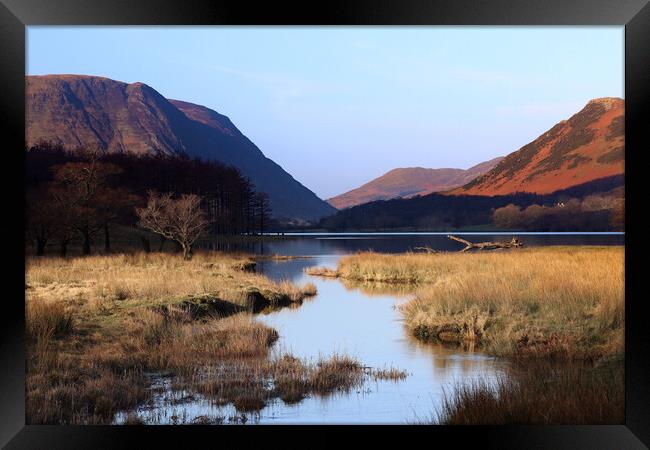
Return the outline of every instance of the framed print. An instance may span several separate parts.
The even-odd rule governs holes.
[[[233,446],[254,437],[301,432],[335,444],[340,430],[388,436],[504,448],[648,448],[648,336],[643,310],[640,220],[643,155],[647,147],[650,6],[643,0],[584,2],[472,1],[330,2],[319,9],[303,5],[192,1],[99,2],[2,0],[1,15],[3,88],[0,93],[7,131],[5,190],[12,201],[3,224],[8,260],[2,348],[3,444],[10,448],[124,447],[143,437],[149,446],[185,445],[197,439]]]

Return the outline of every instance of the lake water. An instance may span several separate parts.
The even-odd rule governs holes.
[[[509,368],[507,362],[478,352],[419,342],[406,333],[400,312],[396,307],[412,294],[407,287],[397,290],[384,286],[358,286],[336,279],[327,279],[304,274],[304,268],[311,266],[335,267],[341,255],[368,250],[383,252],[402,252],[425,246],[441,250],[459,250],[462,245],[449,240],[445,234],[371,234],[339,235],[316,234],[285,237],[279,240],[257,245],[256,254],[301,255],[307,257],[281,261],[266,259],[259,260],[257,270],[276,280],[288,280],[298,284],[315,283],[319,294],[298,308],[286,308],[257,318],[278,331],[281,339],[274,345],[274,352],[289,351],[295,356],[312,360],[338,352],[356,357],[362,364],[376,368],[392,367],[407,371],[409,376],[403,381],[366,381],[362,387],[347,394],[339,394],[329,397],[309,397],[297,404],[289,405],[278,399],[271,402],[260,412],[248,418],[251,422],[265,424],[350,423],[401,424],[431,420],[440,404],[445,390],[450,392],[456,383],[466,383],[478,377],[493,379]],[[149,423],[170,423],[199,416],[236,416],[233,406],[216,406],[200,396],[193,396],[190,401],[173,404],[169,397],[177,400],[188,393],[167,393],[163,388],[159,401],[160,405],[168,405],[149,412],[140,411],[140,415]],[[622,245],[625,237],[621,234],[515,234],[527,246],[552,245]],[[464,234],[464,238],[473,241],[509,240],[512,235]]]
[[[447,238],[448,233],[299,233],[292,234],[288,233],[276,241],[250,244],[246,250],[257,254],[302,255],[318,256],[325,255],[341,255],[353,253],[360,251],[372,251],[388,253],[395,253],[413,251],[417,247],[430,247],[437,250],[446,251],[454,251],[462,249],[463,245]],[[624,245],[624,233],[607,233],[451,233],[473,242],[494,241],[507,241],[515,235],[526,246],[559,245]]]

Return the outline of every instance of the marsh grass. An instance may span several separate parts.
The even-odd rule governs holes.
[[[250,268],[255,266],[255,261],[243,255],[230,255],[214,252],[197,252],[191,261],[185,261],[172,255],[161,253],[140,253],[65,259],[48,257],[42,258],[27,258],[27,284],[37,290],[47,290],[48,296],[71,297],[81,294],[99,304],[103,302],[133,300],[160,301],[189,296],[214,295],[233,302],[242,303],[248,290],[283,297],[291,301],[298,301],[302,298],[299,288],[289,283],[276,283],[263,276],[250,272]]]
[[[336,272],[348,282],[362,283],[390,282],[412,286],[415,290],[412,299],[400,306],[408,329],[417,339],[469,347],[477,346],[492,354],[509,357],[513,368],[496,380],[483,378],[461,383],[448,390],[433,422],[446,424],[619,424],[624,422],[624,383],[622,358],[624,347],[624,249],[620,247],[542,247],[517,250],[467,254],[449,253],[392,255],[363,253],[342,258]]]
[[[172,255],[142,254],[63,259],[49,258],[28,259],[26,276],[27,366],[27,422],[33,424],[110,424],[117,412],[126,412],[125,424],[140,424],[143,420],[131,411],[152,397],[152,373],[172,376],[174,392],[198,392],[217,404],[231,403],[240,412],[257,412],[274,398],[297,401],[309,395],[325,396],[361,382],[361,364],[343,354],[310,363],[289,356],[271,357],[268,350],[279,337],[275,330],[255,320],[250,312],[296,304],[317,293],[315,285],[309,283],[302,287],[286,282],[276,282],[248,271],[248,259],[241,256],[198,253],[191,262]]]
[[[560,364],[539,361],[518,366],[496,380],[482,378],[456,386],[450,391],[445,392],[442,405],[437,411],[434,423],[453,425],[475,425],[480,424],[501,425],[524,424],[624,424],[624,381],[622,361],[611,361],[596,365],[577,363]]]
[[[348,291],[360,290],[365,296],[374,297],[381,297],[390,296],[403,298],[412,296],[418,288],[416,284],[402,283],[379,282],[367,281],[362,281],[347,279],[341,279],[342,284]]]
[[[238,411],[249,412],[257,412],[266,406],[269,401],[278,398],[288,404],[294,404],[309,396],[326,397],[338,392],[346,392],[361,385],[366,378],[362,364],[348,356],[335,353],[328,357],[320,357],[314,362],[297,358],[289,354],[285,354],[266,359],[236,361],[237,367],[233,372],[232,365],[212,366],[209,372],[201,373],[193,382],[196,390],[217,404],[232,403]]]
[[[37,298],[27,301],[25,306],[26,312],[26,334],[28,339],[34,341],[48,341],[55,337],[61,337],[71,333],[74,329],[72,313],[66,307],[63,303],[58,302],[46,301]]]
[[[277,307],[300,302],[307,296],[316,294],[313,284],[303,288],[287,283],[278,283],[248,271],[250,261],[245,256],[197,253],[192,261],[184,261],[174,255],[137,253],[79,258],[28,258],[26,276],[27,386],[27,416],[29,423],[109,423],[115,412],[133,407],[148,397],[146,372],[170,371],[189,380],[205,366],[222,360],[266,358],[269,346],[277,339],[277,331],[254,321],[246,312],[265,307]]]
[[[336,270],[324,267],[316,266],[312,266],[304,268],[304,272],[309,275],[333,278],[337,278],[339,276]]]
[[[377,380],[400,381],[406,379],[409,373],[403,370],[392,367],[387,368],[374,369],[370,372],[372,379]]]
[[[337,269],[339,275],[347,279],[363,281],[390,281],[418,285],[413,299],[401,306],[407,329],[420,340],[479,345],[494,354],[524,358],[548,357],[558,359],[597,359],[602,356],[622,353],[624,338],[624,249],[619,247],[541,247],[535,248],[479,253],[402,254],[398,255],[363,253],[342,258]]]

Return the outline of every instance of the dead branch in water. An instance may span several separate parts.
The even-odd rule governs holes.
[[[455,236],[449,235],[447,237],[452,240],[459,242],[466,246],[459,252],[464,252],[473,249],[483,250],[487,250],[507,248],[518,248],[524,245],[516,237],[512,237],[511,241],[507,242],[489,242],[473,243],[464,239]]]

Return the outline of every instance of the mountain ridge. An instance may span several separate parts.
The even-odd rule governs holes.
[[[624,101],[619,98],[606,97],[591,100],[583,108],[568,119],[561,121],[529,143],[509,154],[491,169],[463,186],[450,190],[415,197],[373,201],[339,211],[335,216],[324,218],[320,223],[324,229],[360,231],[399,229],[432,230],[449,230],[473,227],[493,227],[495,223],[493,215],[497,209],[514,205],[529,222],[536,225],[535,231],[604,231],[622,229],[621,212],[624,208],[625,175],[624,164],[625,151],[624,142]]]
[[[498,157],[475,165],[467,169],[449,168],[435,168],[413,167],[395,168],[359,187],[329,199],[326,201],[338,209],[344,209],[377,200],[388,200],[394,198],[406,198],[448,190],[463,185],[494,167],[504,157]]]
[[[84,146],[98,148],[106,152],[127,152],[135,154],[163,154],[172,156],[182,154],[220,162],[236,167],[255,184],[256,189],[269,194],[273,215],[279,218],[314,220],[333,213],[335,209],[317,196],[269,158],[232,123],[229,118],[207,107],[179,100],[168,100],[153,88],[141,82],[127,83],[97,76],[65,74],[26,76],[26,145],[30,146],[42,141],[48,141],[73,149]]]
[[[508,155],[492,169],[463,186],[447,192],[451,195],[501,195],[523,192],[545,194],[594,180],[624,173],[624,100],[616,97],[604,97],[590,100],[583,108],[568,119],[562,120],[534,140]]]

